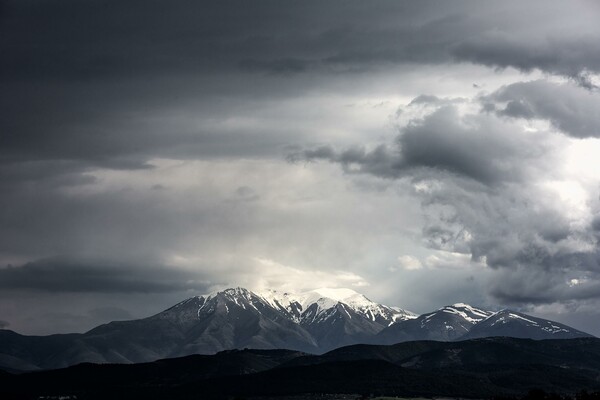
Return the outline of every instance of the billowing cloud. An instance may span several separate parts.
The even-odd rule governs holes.
[[[519,181],[523,180],[537,168],[542,168],[551,155],[551,143],[542,143],[542,135],[524,132],[521,126],[481,114],[473,114],[461,115],[457,107],[445,104],[422,118],[411,119],[393,145],[380,145],[371,150],[361,147],[355,147],[337,152],[330,146],[323,146],[289,154],[288,159],[293,162],[299,161],[328,160],[341,164],[348,173],[366,173],[380,177],[392,179],[421,174],[425,171],[437,171],[471,179],[485,185]]]
[[[503,87],[482,99],[487,109],[493,111],[498,115],[529,120],[547,120],[556,128],[568,135],[579,138],[600,137],[600,117],[596,111],[600,105],[600,97],[595,93],[573,85],[553,83],[543,80],[527,82],[520,82]]]
[[[600,268],[594,215],[598,207],[594,186],[579,172],[590,167],[576,159],[577,154],[565,151],[577,142],[560,134],[567,129],[568,121],[580,121],[568,112],[577,108],[577,102],[571,102],[571,107],[560,107],[563,100],[537,92],[539,88],[577,94],[594,103],[598,96],[576,86],[535,81],[510,85],[486,97],[483,101],[508,101],[509,92],[528,104],[534,99],[541,103],[529,106],[532,114],[518,117],[550,120],[551,126],[537,128],[520,124],[517,118],[506,118],[506,108],[491,115],[488,107],[460,113],[457,106],[422,97],[416,103],[426,103],[435,105],[428,114],[409,119],[394,142],[369,151],[355,148],[337,151],[330,147],[321,147],[294,154],[292,159],[325,160],[339,164],[350,174],[366,174],[381,178],[398,180],[411,185],[415,196],[420,199],[425,217],[423,239],[428,248],[456,255],[454,262],[434,253],[425,258],[424,265],[431,268],[445,268],[477,262],[495,270],[488,285],[489,294],[501,303],[517,305],[550,303],[578,299],[600,299]],[[600,123],[583,111],[581,124],[569,128],[577,130],[582,124],[598,128]],[[404,110],[409,113],[414,100]]]

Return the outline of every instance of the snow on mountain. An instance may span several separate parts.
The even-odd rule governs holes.
[[[493,336],[505,336],[538,339],[582,337],[587,334],[556,322],[537,318],[513,311],[503,310],[495,313],[463,303],[456,303],[419,316],[398,308],[394,308],[376,303],[354,290],[339,288],[322,288],[298,293],[270,290],[257,293],[241,288],[233,288],[189,299],[152,318],[167,319],[185,332],[193,327],[195,338],[185,346],[184,352],[194,349],[204,353],[213,348],[223,349],[233,346],[271,347],[293,342],[293,347],[309,350],[312,345],[321,351],[356,343],[396,343],[405,341],[424,340],[450,341]],[[245,334],[250,322],[259,329],[253,328],[250,336]]]
[[[405,341],[420,340],[436,340],[443,341],[456,340],[468,332],[475,325],[486,319],[494,313],[477,308],[464,303],[456,303],[441,308],[435,311],[421,315],[413,319],[398,322],[381,331],[377,336],[376,341],[391,344]]]
[[[342,304],[361,316],[371,321],[387,326],[399,321],[418,317],[414,314],[400,308],[394,308],[379,304],[372,301],[363,295],[353,290],[344,288],[321,288],[299,293],[283,292],[275,290],[267,290],[258,294],[275,308],[280,310],[298,323],[305,324],[328,317],[332,317],[335,313],[331,312],[337,305]],[[351,318],[350,314],[346,315]]]
[[[590,335],[554,321],[547,320],[530,316],[525,314],[509,310],[503,310],[494,313],[484,320],[474,326],[460,340],[496,336],[504,336],[521,338],[542,339],[567,339],[579,337],[589,337]]]
[[[495,313],[461,303],[449,305],[432,312],[418,316],[404,310],[379,304],[350,289],[324,288],[298,293],[291,293],[272,290],[256,293],[243,288],[231,288],[205,295],[189,298],[164,311],[150,317],[131,321],[116,321],[101,325],[83,334],[56,335],[45,337],[29,337],[6,331],[0,343],[0,364],[17,369],[19,365],[31,365],[37,368],[58,368],[84,362],[113,363],[145,362],[163,358],[197,354],[212,354],[220,351],[241,348],[270,349],[280,348],[320,353],[336,348],[359,343],[386,344],[417,340],[449,341],[496,336],[505,336],[536,339],[561,339],[591,336],[585,333],[559,323],[508,310]],[[38,354],[30,349],[46,349]]]
[[[493,312],[480,309],[469,305],[464,303],[456,303],[451,305],[440,308],[438,311],[439,312],[456,315],[459,316],[466,321],[472,324],[475,324],[482,321],[487,318],[493,314]]]

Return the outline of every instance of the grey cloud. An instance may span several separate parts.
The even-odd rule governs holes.
[[[436,96],[430,95],[419,95],[419,96],[413,99],[409,104],[409,105],[418,104],[423,104],[435,103],[439,102],[440,99]]]
[[[536,116],[534,112],[529,105],[522,100],[510,100],[504,109],[497,111],[499,115],[521,118],[531,119]]]
[[[347,173],[365,173],[374,175],[382,178],[393,179],[399,177],[404,167],[404,165],[396,150],[385,145],[381,145],[372,150],[368,150],[363,147],[355,147],[339,152],[329,145],[324,145],[319,147],[303,150],[295,151],[287,155],[287,160],[295,163],[304,161],[309,162],[313,161],[324,160],[340,164]]]
[[[586,261],[585,265],[595,267],[588,259],[575,256],[566,244],[570,239],[577,240],[579,233],[573,231],[569,225],[569,220],[555,210],[541,206],[531,207],[530,203],[543,194],[528,189],[526,184],[510,184],[495,188],[468,186],[456,180],[447,181],[429,193],[420,193],[428,220],[423,231],[425,239],[430,247],[469,254],[476,260],[485,259],[488,266],[497,269],[510,269],[525,266],[546,271],[550,274],[563,268],[581,269],[580,261]],[[429,179],[436,179],[433,175]]]
[[[260,199],[260,197],[258,193],[252,188],[248,186],[239,186],[235,191],[238,200],[248,202],[256,201]]]
[[[503,32],[486,32],[475,39],[469,39],[459,44],[454,48],[453,53],[458,59],[495,67],[513,67],[525,71],[536,69],[571,77],[579,84],[584,87],[590,89],[595,88],[588,76],[589,71],[600,72],[600,56],[591,51],[593,44],[598,41],[597,32],[592,36],[576,37],[563,36],[549,37],[537,37],[525,39],[519,33]]]
[[[150,168],[149,160],[156,157],[191,158],[276,155],[300,133],[266,132],[258,127],[256,132],[228,128],[222,122],[240,111],[240,97],[273,98],[282,87],[279,75],[307,73],[288,89],[292,92],[319,86],[314,74],[331,76],[408,63],[443,64],[466,60],[497,66],[496,59],[507,60],[500,66],[535,67],[558,73],[579,74],[579,69],[597,70],[595,46],[600,32],[591,24],[588,40],[580,40],[564,28],[555,45],[542,46],[541,53],[557,54],[554,65],[543,55],[521,66],[518,61],[540,45],[538,36],[523,41],[523,31],[530,28],[530,16],[539,14],[539,4],[502,6],[463,1],[448,6],[428,1],[416,3],[381,1],[376,7],[359,2],[349,2],[342,8],[313,0],[285,6],[273,1],[246,2],[230,1],[211,3],[180,0],[165,4],[153,1],[51,1],[4,1],[0,39],[0,83],[0,105],[4,111],[0,124],[0,161],[5,168],[21,168],[22,161],[71,162],[72,173],[80,173],[89,168]],[[546,21],[578,19],[591,11],[580,5],[567,7],[558,2],[543,2]],[[498,46],[498,35],[488,32],[490,25],[507,38]],[[275,76],[261,77],[267,85],[251,74],[259,70]],[[554,24],[540,25],[540,32],[554,33]],[[196,122],[172,116],[197,115]],[[157,122],[156,112],[167,113]]]
[[[458,103],[465,102],[467,99],[459,98],[442,98],[432,95],[419,95],[408,104],[409,108],[411,106],[424,104],[441,105],[449,105],[454,103]]]
[[[463,122],[454,107],[443,107],[422,120],[413,122],[408,125],[398,139],[405,164],[412,167],[425,167],[446,170],[466,176],[486,184],[521,179],[523,172],[515,166],[518,159],[534,159],[542,155],[529,152],[526,147],[526,140],[516,136],[506,137],[502,130],[504,127],[484,118],[466,118]]]
[[[252,2],[230,1],[214,3],[179,0],[165,4],[153,1],[130,0],[125,2],[96,0],[83,3],[72,1],[50,1],[39,4],[21,1],[5,2],[3,48],[6,55],[0,64],[0,71],[6,76],[83,80],[87,79],[144,76],[169,73],[194,73],[219,70],[254,69],[270,72],[302,72],[311,68],[334,67],[336,71],[352,71],[388,63],[445,63],[455,59],[502,67],[513,66],[523,69],[538,68],[558,73],[579,74],[582,68],[598,70],[599,62],[593,51],[598,37],[598,30],[589,22],[588,36],[580,37],[561,26],[564,20],[575,20],[586,27],[588,14],[597,12],[596,8],[577,4],[568,7],[559,2],[510,2],[501,5],[462,1],[447,5],[432,1],[415,3],[383,1],[371,6],[358,1],[346,2],[342,8],[333,3],[309,1],[292,5],[269,1]],[[547,23],[539,25],[540,35],[524,39],[534,17],[539,16],[542,5]]]
[[[490,294],[505,304],[516,305],[534,305],[560,303],[573,305],[573,301],[583,303],[600,299],[600,274],[598,270],[599,255],[591,253],[573,253],[556,257],[548,257],[548,261],[555,264],[553,271],[546,268],[536,268],[530,264],[524,264],[515,268],[496,271],[493,279],[489,283]],[[577,284],[571,283],[571,279],[577,279]],[[590,266],[596,269],[590,271]]]
[[[110,1],[92,1],[87,3],[50,1],[39,5],[17,1],[9,2],[6,7],[4,27],[9,39],[19,37],[19,46],[11,45],[8,39],[3,46],[11,54],[0,63],[0,71],[23,77],[71,79],[130,77],[140,74],[189,73],[224,69],[233,70],[240,68],[264,68],[270,71],[303,71],[307,59],[328,57],[346,38],[329,32],[341,29],[350,21],[360,22],[361,18],[371,22],[380,21],[389,12],[406,21],[409,17],[400,13],[415,7],[383,1],[376,11],[357,2],[349,3],[342,9],[313,1],[285,6],[273,1],[262,1],[249,4],[239,1],[229,1],[214,3],[179,0],[168,4],[131,0],[126,2]],[[345,47],[353,47],[351,42],[345,42]]]
[[[591,228],[596,232],[600,233],[600,215],[597,215],[592,221]]]
[[[216,104],[202,81],[186,81],[182,78],[176,82],[153,81],[152,86],[143,80],[134,79],[120,84],[92,83],[77,85],[50,85],[38,89],[36,84],[8,84],[4,96],[0,96],[0,103],[6,113],[0,121],[0,128],[7,133],[0,138],[2,162],[6,164],[24,161],[52,161],[64,166],[69,162],[75,170],[87,167],[125,169],[149,168],[148,159],[158,157],[192,158],[212,155],[265,154],[273,149],[264,150],[265,145],[276,143],[275,134],[245,132],[242,136],[239,131],[209,125],[218,117],[228,118],[228,107],[237,107],[242,101],[232,96],[220,100],[221,104]],[[192,124],[172,118],[176,114],[192,115],[204,124]],[[204,91],[203,96],[197,97],[198,91]],[[40,90],[44,91],[44,98],[38,95]],[[18,92],[17,96],[8,96],[12,92]],[[162,119],[157,119],[157,115],[163,115]]]
[[[491,94],[482,98],[482,102],[486,104],[486,109],[495,111],[499,115],[517,118],[548,120],[558,129],[571,136],[579,138],[600,137],[600,116],[597,111],[600,106],[600,95],[594,91],[589,91],[573,85],[552,83],[542,80],[527,82],[520,82],[503,87]]]
[[[206,288],[206,284],[193,279],[198,277],[187,272],[173,268],[145,266],[134,266],[119,262],[96,261],[59,257],[54,257],[24,264],[18,267],[11,267],[0,269],[0,290],[31,290],[57,292],[89,292],[112,293],[157,293],[188,290],[193,289],[201,292]]]
[[[10,325],[10,323],[6,321],[2,320],[0,320],[0,329],[7,329]]]
[[[508,305],[541,304],[600,298],[600,267],[598,254],[593,250],[581,252],[581,246],[594,246],[594,239],[587,230],[573,228],[570,219],[550,203],[538,200],[547,195],[532,188],[534,180],[521,183],[503,184],[497,188],[468,187],[458,180],[444,179],[443,183],[429,193],[421,191],[420,195],[427,221],[423,229],[424,240],[429,247],[449,251],[470,254],[473,261],[484,261],[493,270],[488,280],[488,294],[497,302]],[[577,286],[569,287],[570,279],[582,279],[586,282]],[[437,180],[440,176],[430,175],[428,179]]]
[[[404,177],[416,170],[428,169],[457,174],[487,185],[507,181],[517,181],[523,178],[526,172],[520,168],[520,159],[538,160],[547,152],[544,145],[530,146],[530,139],[517,135],[507,137],[503,131],[506,127],[495,120],[481,116],[470,116],[463,119],[454,106],[444,105],[422,119],[412,120],[402,131],[394,146],[381,145],[372,150],[357,147],[337,152],[329,145],[292,153],[288,157],[289,161],[312,160],[328,160],[341,164],[348,173],[365,173],[389,179]],[[424,99],[419,96],[418,101]]]

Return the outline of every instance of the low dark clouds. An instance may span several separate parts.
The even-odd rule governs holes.
[[[395,178],[399,176],[404,166],[402,162],[394,150],[385,145],[381,145],[372,150],[368,150],[363,147],[355,147],[338,152],[331,146],[326,145],[315,148],[294,152],[287,155],[287,160],[294,163],[307,161],[324,160],[341,164],[346,172],[353,173],[366,173],[385,178]]]
[[[528,3],[510,2],[500,5],[483,5],[473,1],[456,2],[451,6],[427,1],[418,3],[381,1],[375,8],[360,2],[344,2],[344,6],[313,1],[284,5],[274,1],[247,2],[233,1],[210,3],[180,0],[167,4],[161,2],[132,0],[125,2],[96,0],[83,3],[72,1],[49,1],[42,3],[19,1],[5,2],[1,45],[6,55],[0,64],[2,76],[42,79],[79,80],[147,77],[168,74],[191,74],[210,71],[245,69],[282,73],[298,73],[313,68],[332,68],[337,71],[353,71],[386,63],[444,63],[454,59],[501,67],[513,66],[525,70],[537,68],[553,73],[579,76],[586,71],[599,71],[600,60],[594,51],[599,33],[590,15],[598,12],[597,5],[590,2],[578,2],[569,7],[559,2]],[[534,34],[530,31],[533,19],[538,27]],[[565,24],[575,20],[580,22],[576,26]]]
[[[467,61],[484,65],[536,69],[580,78],[585,71],[599,71],[600,63],[595,51],[600,32],[595,24],[588,24],[589,15],[598,11],[594,4],[582,2],[567,8],[559,3],[488,5],[465,1],[446,6],[435,2],[382,2],[375,8],[360,2],[344,3],[343,7],[311,1],[285,6],[273,1],[246,2],[230,1],[210,3],[181,0],[166,4],[156,1],[91,1],[5,2],[0,30],[0,105],[5,112],[0,120],[0,161],[5,168],[21,168],[22,161],[70,162],[76,174],[91,168],[149,168],[149,159],[164,157],[185,159],[218,155],[230,157],[275,154],[292,141],[291,133],[239,130],[209,121],[220,115],[224,119],[241,107],[233,99],[259,93],[259,85],[252,85],[258,71],[279,75],[306,73],[294,86],[303,89],[317,84],[313,74],[352,74],[404,64],[444,64]],[[542,5],[545,22],[530,36],[531,21],[539,19]],[[200,120],[181,124],[182,108]],[[277,83],[265,81],[269,97],[278,93]],[[572,31],[563,21],[579,20],[578,31]],[[167,121],[163,115],[168,112],[175,121]],[[160,122],[152,117],[162,113]]]
[[[112,293],[155,293],[191,290],[202,292],[207,289],[206,283],[196,280],[198,275],[173,268],[129,265],[121,262],[102,261],[59,257],[54,258],[35,261],[18,267],[9,267],[0,269],[0,289],[5,291],[10,290],[31,290],[55,292],[89,292]]]
[[[597,111],[600,106],[600,97],[595,93],[572,85],[552,83],[542,80],[527,82],[520,82],[504,87],[482,99],[487,109],[495,111],[499,115],[517,118],[548,120],[552,125],[566,134],[579,138],[600,137],[600,116]]]
[[[539,142],[539,135],[506,134],[506,130],[519,128],[482,115],[461,117],[457,108],[437,98],[433,98],[427,103],[438,105],[437,109],[423,118],[413,119],[402,130],[402,134],[398,136],[395,144],[391,146],[381,145],[372,150],[359,147],[337,152],[330,146],[324,146],[288,155],[289,161],[314,160],[327,160],[339,163],[350,173],[366,173],[385,178],[402,178],[425,169],[452,173],[469,178],[486,185],[522,180],[531,168],[536,168],[536,164],[548,151],[547,145]],[[408,107],[422,103],[428,98],[421,96],[411,102]],[[526,160],[534,162],[529,168],[523,168],[522,163]]]
[[[597,41],[597,36],[569,37],[560,36],[552,37],[542,37],[526,39],[517,34],[506,32],[493,31],[484,33],[481,37],[466,40],[454,49],[454,54],[458,59],[495,67],[513,67],[525,71],[539,69],[551,73],[567,76],[572,78],[583,87],[590,89],[594,88],[594,84],[590,81],[589,72],[600,72],[600,57],[595,53],[590,53],[593,43]]]

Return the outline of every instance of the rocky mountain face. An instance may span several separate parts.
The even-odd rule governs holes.
[[[495,313],[479,309],[463,303],[458,303],[452,305],[443,307],[438,310],[422,315],[414,319],[406,320],[391,325],[382,331],[373,339],[373,343],[391,344],[408,341],[421,340],[428,340],[447,341],[458,340],[469,332],[474,326],[488,318]]]
[[[586,333],[556,322],[534,317],[518,312],[507,310],[502,310],[494,314],[472,327],[461,339],[471,339],[495,336],[502,336],[518,338],[526,338],[539,340],[551,338],[554,339],[568,339],[591,336]]]
[[[83,362],[106,363],[136,363],[192,354],[213,354],[222,350],[249,348],[258,349],[287,349],[319,354],[343,346],[360,343],[387,344],[419,340],[451,341],[482,337],[503,336],[538,339],[586,337],[590,335],[561,324],[506,310],[495,313],[459,303],[419,316],[408,311],[379,304],[350,289],[321,289],[300,293],[290,293],[271,290],[259,293],[240,288],[234,288],[188,299],[154,316],[137,320],[112,322],[95,328],[83,334],[55,335],[34,337],[21,335],[8,330],[0,330],[0,370],[32,370],[64,367]]]

